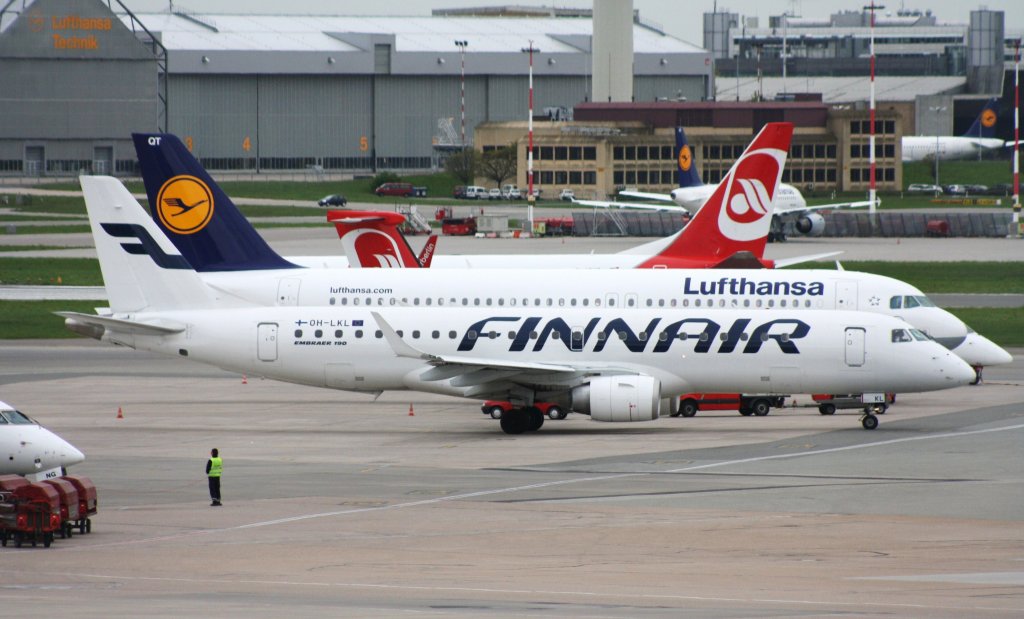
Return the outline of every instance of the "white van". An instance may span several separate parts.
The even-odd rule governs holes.
[[[466,186],[465,193],[466,199],[489,199],[489,194],[487,189],[481,186]]]

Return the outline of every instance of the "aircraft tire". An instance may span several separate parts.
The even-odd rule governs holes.
[[[500,425],[502,430],[507,434],[514,435],[521,434],[527,430],[527,423],[528,419],[526,414],[522,410],[513,409],[502,415],[500,419]]]
[[[537,431],[543,426],[545,418],[544,414],[538,409],[534,407],[529,407],[523,410],[525,414],[526,424],[526,431]]]
[[[878,419],[875,415],[871,414],[865,414],[861,420],[862,425],[864,429],[869,430],[873,430],[877,428],[879,423]]]

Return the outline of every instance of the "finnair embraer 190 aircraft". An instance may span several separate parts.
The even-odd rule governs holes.
[[[554,402],[600,421],[630,422],[657,419],[662,408],[673,411],[682,392],[800,393],[809,386],[829,393],[918,392],[969,384],[975,374],[963,361],[901,320],[875,313],[807,310],[825,286],[819,282],[783,285],[786,306],[725,308],[705,302],[712,289],[697,290],[702,303],[639,309],[631,289],[650,295],[686,290],[685,270],[548,271],[544,274],[562,288],[538,293],[536,271],[399,269],[357,270],[302,269],[280,262],[252,272],[197,273],[118,180],[106,176],[80,178],[110,306],[102,315],[60,312],[71,330],[117,344],[212,364],[225,369],[308,385],[372,393],[399,389],[511,401],[519,407],[502,416],[501,428],[510,435],[541,428],[544,418],[534,401]],[[188,222],[195,236],[220,233],[213,203]],[[755,295],[775,289],[771,282],[738,284]],[[182,202],[191,205],[213,198],[186,194]],[[863,423],[869,430],[877,426],[877,418],[866,416]],[[361,304],[339,302],[353,294]],[[198,185],[197,178],[175,180]]]
[[[3,402],[0,402],[0,474],[13,474],[25,476],[38,481],[62,476],[65,468],[84,461],[84,454],[62,438],[43,427],[36,421]]]
[[[774,266],[763,258],[770,218],[770,209],[793,126],[787,123],[768,123],[739,158],[704,208],[676,235],[647,244],[627,254],[536,256],[434,256],[432,270],[445,267],[534,268],[622,267],[645,270],[690,267],[678,272],[673,288],[662,288],[663,279],[639,274],[617,287],[591,286],[592,276],[535,273],[524,295],[511,294],[505,283],[508,272],[493,276],[451,275],[451,282],[468,282],[459,293],[450,284],[440,289],[431,277],[395,276],[401,287],[381,287],[377,269],[346,269],[348,262],[331,255],[287,260],[274,253],[176,136],[165,134],[134,134],[141,169],[157,224],[207,282],[234,297],[262,305],[287,304],[391,307],[395,306],[600,307],[601,303],[627,309],[668,307],[847,309],[876,312],[900,317],[949,348],[954,349],[973,367],[1011,362],[1010,354],[971,330],[958,318],[933,304],[919,289],[898,280],[873,274],[831,270],[794,270],[774,271],[723,268],[739,263]],[[190,204],[204,200],[217,207],[209,223],[219,231],[192,233],[176,219],[192,215],[179,212],[178,201]],[[374,253],[387,252],[385,263],[419,263],[402,238],[388,246],[374,243]],[[266,268],[282,269],[280,280],[266,277]],[[176,190],[202,186],[195,195],[175,194]],[[337,285],[339,262],[346,285]]]

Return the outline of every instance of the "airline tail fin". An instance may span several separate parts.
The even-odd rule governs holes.
[[[988,100],[980,113],[963,137],[978,138],[994,138],[995,134],[999,111],[999,99],[994,97]]]
[[[327,220],[334,224],[351,267],[364,268],[419,268],[425,266],[421,258],[416,256],[397,226],[405,222],[405,217],[398,213],[383,211],[343,211],[333,210],[328,212]],[[429,252],[426,257],[429,263],[433,248],[428,239]],[[431,238],[436,242],[436,236]]]
[[[428,238],[418,257],[418,261],[423,268],[428,268],[430,267],[435,250],[438,238],[438,234],[431,234]]]
[[[694,163],[692,153],[682,127],[676,127],[675,131],[676,145],[677,177],[677,182],[679,187],[693,187],[700,186],[704,184]]]
[[[772,205],[776,189],[780,183],[793,132],[792,123],[767,123],[736,162],[692,220],[656,255],[644,262],[640,267],[650,267],[696,259],[716,264],[739,252],[748,252],[755,256],[763,256],[772,217]]]
[[[80,180],[111,311],[115,313],[122,313],[151,310],[213,307],[209,290],[189,263],[178,251],[119,180],[103,176],[82,176]]]
[[[153,220],[197,271],[229,271],[298,268],[277,254],[256,231],[180,140],[172,134],[146,134],[132,133]]]

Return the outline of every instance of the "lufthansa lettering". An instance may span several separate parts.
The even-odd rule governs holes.
[[[101,47],[99,40],[93,32],[109,32],[112,28],[112,20],[108,17],[81,17],[77,15],[67,15],[59,16],[55,15],[50,17],[50,24],[53,31],[52,42],[54,49],[69,50],[97,50]],[[77,31],[73,35],[67,31]]]
[[[690,295],[776,296],[824,296],[824,283],[817,281],[808,282],[800,281],[761,281],[751,280],[745,277],[735,278],[728,278],[724,277],[717,280],[705,280],[686,277],[684,281],[683,294]]]
[[[110,18],[106,17],[85,18],[74,15],[67,15],[63,16],[51,16],[51,26],[53,30],[101,30],[110,31],[112,27],[112,22]]]

